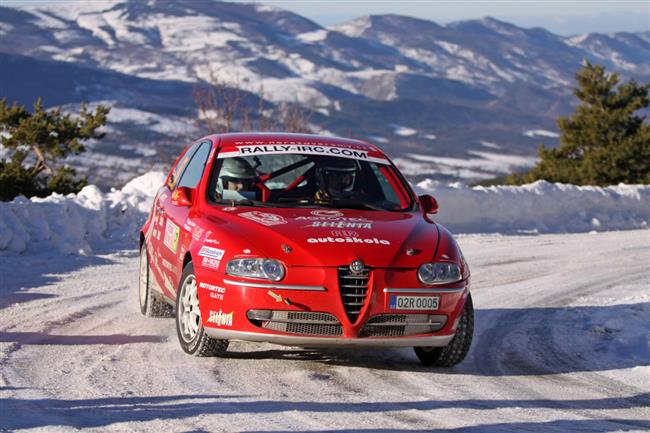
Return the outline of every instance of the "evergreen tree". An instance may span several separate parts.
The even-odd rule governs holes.
[[[522,183],[542,179],[553,182],[559,182],[583,185],[607,185],[621,183],[650,183],[650,125],[644,122],[644,116],[634,115],[636,111],[648,107],[650,84],[641,85],[633,80],[619,85],[619,77],[617,73],[607,74],[604,67],[587,63],[575,74],[579,86],[573,92],[581,101],[573,115],[559,118],[557,122],[561,132],[559,148],[547,148],[542,145],[539,150],[540,161],[531,171],[523,175],[510,175],[509,183]]]
[[[85,178],[77,179],[75,169],[64,165],[58,165],[56,161],[65,159],[68,155],[81,153],[86,150],[81,141],[93,138],[100,139],[105,135],[96,130],[106,123],[106,117],[110,109],[99,105],[95,112],[89,112],[84,105],[77,117],[62,113],[61,109],[44,110],[40,97],[36,102],[32,113],[28,112],[24,106],[19,106],[15,103],[8,105],[5,99],[0,100],[0,128],[2,146],[10,151],[9,159],[0,159],[0,200],[12,200],[16,195],[35,196],[45,196],[53,192],[63,193],[77,192],[87,183]]]

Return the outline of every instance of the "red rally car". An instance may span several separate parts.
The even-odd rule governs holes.
[[[152,211],[140,232],[139,302],[142,314],[160,317],[174,311],[178,336],[183,351],[197,356],[218,355],[227,349],[229,340],[243,340],[305,347],[358,346],[413,347],[423,365],[452,366],[462,361],[470,348],[473,331],[473,309],[470,291],[470,270],[456,242],[445,228],[431,219],[438,207],[435,199],[427,195],[417,197],[389,158],[375,146],[358,140],[299,134],[254,134],[216,134],[198,140],[181,154],[155,198]]]

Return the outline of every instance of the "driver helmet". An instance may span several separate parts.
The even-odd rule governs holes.
[[[316,177],[319,188],[328,194],[333,197],[340,197],[353,191],[355,183],[357,171],[357,166],[354,160],[344,158],[334,157],[328,157],[318,162],[316,170]]]
[[[229,182],[238,185],[235,190],[241,190],[246,191],[251,190],[252,185],[256,175],[254,168],[244,159],[240,157],[233,157],[224,159],[219,175],[217,186],[217,193],[221,195],[223,194],[224,189],[229,189]]]

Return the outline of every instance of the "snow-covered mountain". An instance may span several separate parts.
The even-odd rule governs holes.
[[[195,107],[191,95],[195,84],[212,76],[255,92],[263,85],[265,98],[272,102],[300,102],[312,113],[310,119],[317,130],[370,140],[386,149],[409,176],[478,179],[532,164],[539,141],[555,145],[554,118],[571,111],[573,75],[585,57],[627,77],[647,82],[650,77],[650,33],[593,34],[564,38],[541,29],[525,29],[490,18],[441,25],[420,19],[394,15],[366,16],[326,29],[298,15],[268,5],[193,1],[111,1],[0,9],[0,76],[3,96],[29,104],[36,95],[44,95],[46,105],[75,104],[81,101],[109,103],[114,106],[108,138],[95,146],[96,155],[85,155],[83,163],[92,166],[94,179],[107,184],[146,170],[156,161],[168,161],[181,145],[202,132],[193,128]]]

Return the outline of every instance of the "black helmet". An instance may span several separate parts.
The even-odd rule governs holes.
[[[358,167],[354,160],[336,157],[327,157],[319,160],[316,169],[316,177],[319,188],[323,190],[333,197],[340,197],[352,191],[354,188],[356,177]]]

